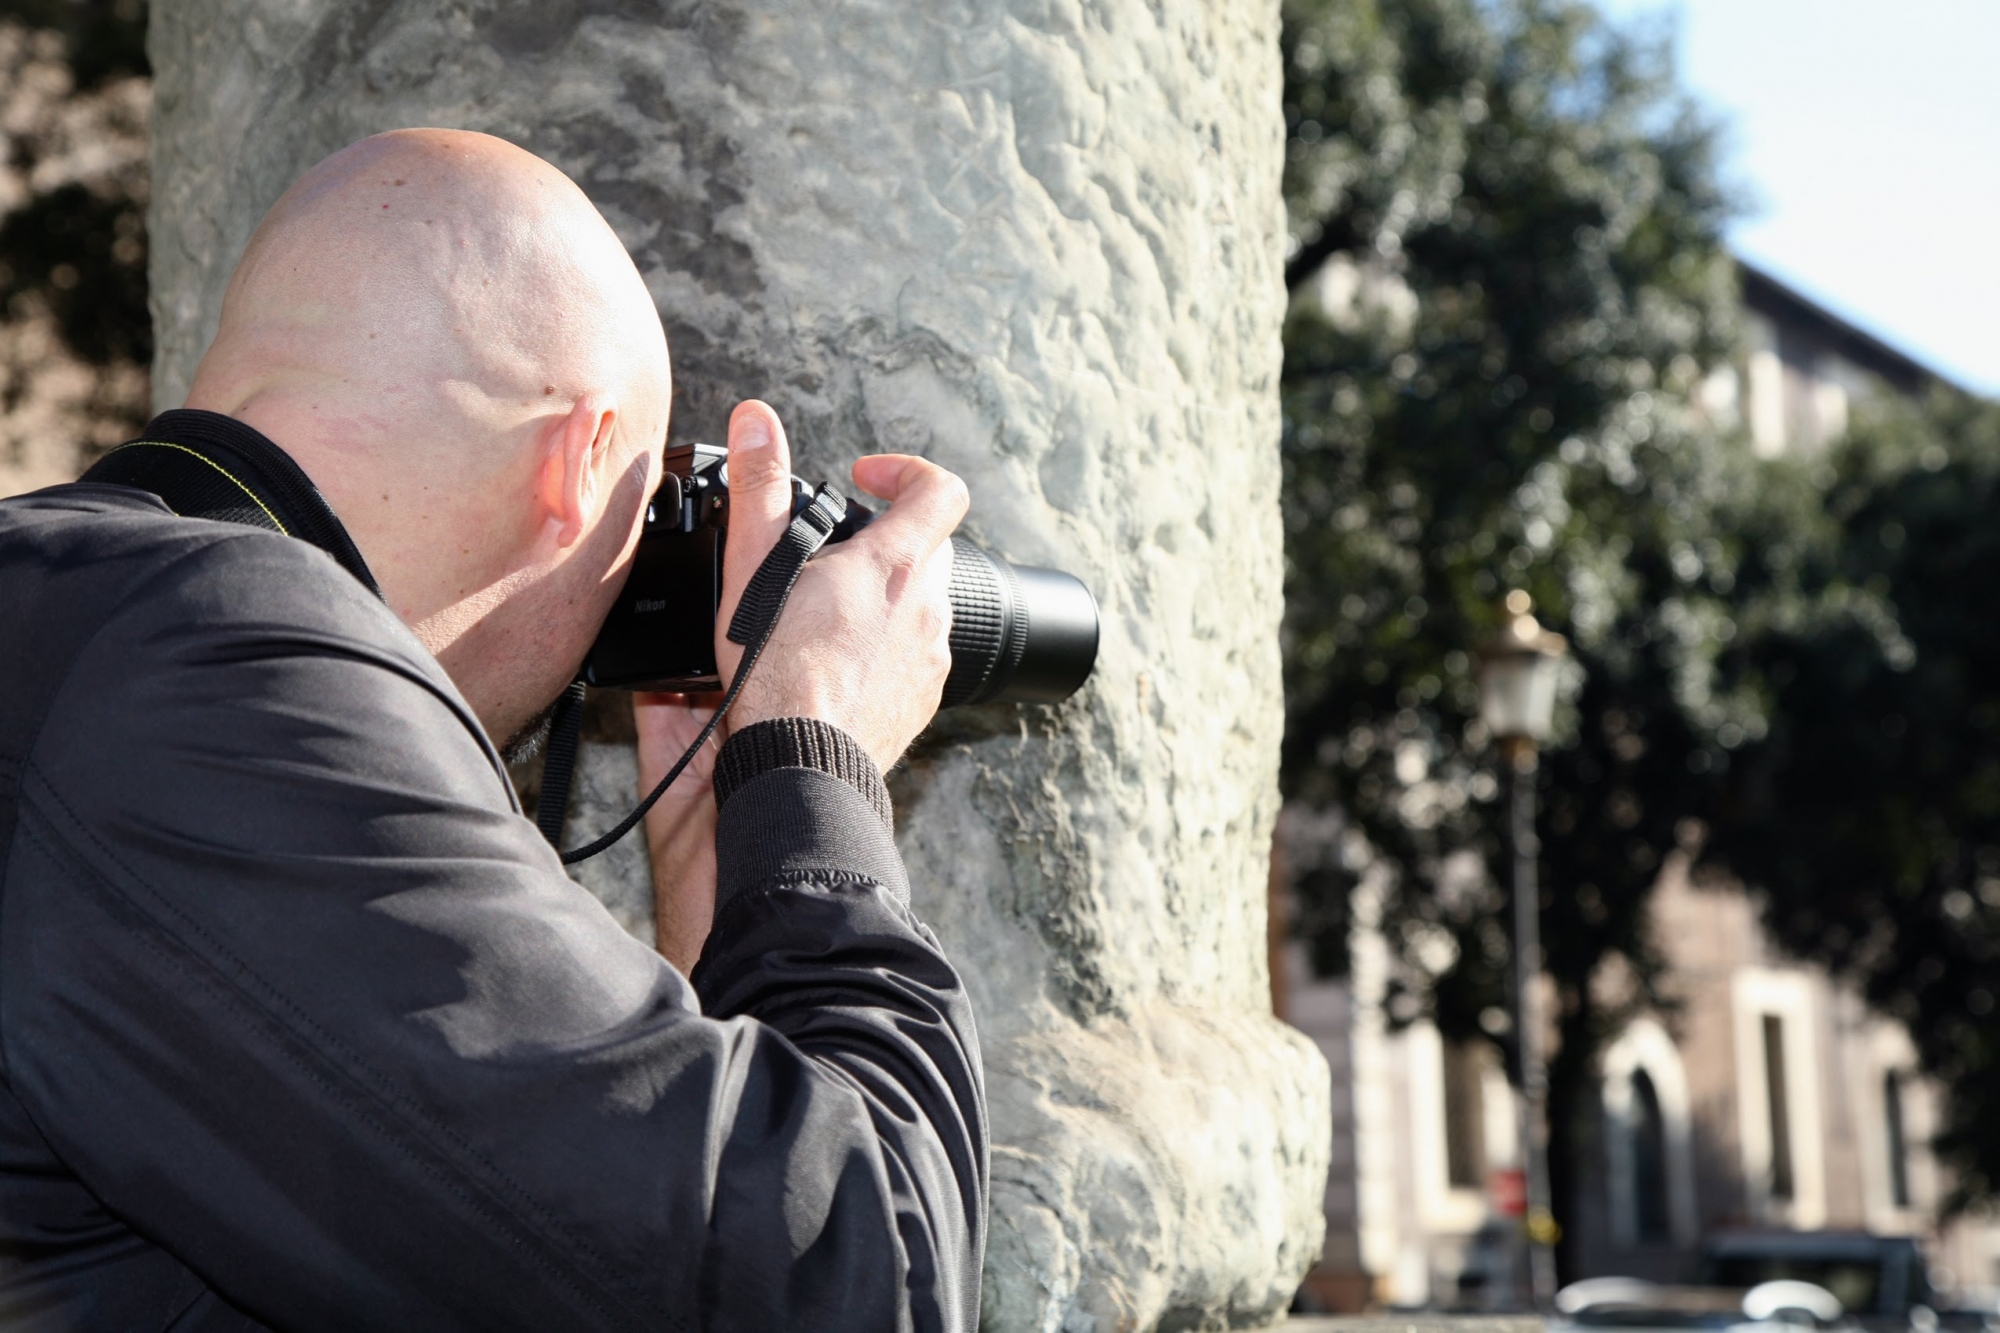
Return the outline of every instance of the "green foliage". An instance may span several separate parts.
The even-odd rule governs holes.
[[[1763,696],[1744,672],[1726,689],[1718,660],[1755,622],[1781,618],[1798,563],[1794,535],[1815,504],[1805,477],[1772,475],[1701,418],[1702,370],[1726,361],[1734,342],[1734,271],[1720,241],[1731,203],[1717,181],[1714,132],[1676,93],[1663,47],[1606,25],[1589,5],[1557,0],[1296,0],[1286,8],[1288,201],[1296,246],[1284,381],[1288,565],[1286,797],[1342,829],[1297,863],[1302,922],[1326,971],[1344,964],[1350,902],[1367,901],[1394,952],[1391,1015],[1431,1014],[1448,1036],[1503,1033],[1508,1001],[1503,822],[1496,750],[1477,722],[1475,647],[1498,627],[1501,594],[1525,588],[1545,622],[1571,636],[1575,657],[1561,728],[1540,773],[1544,943],[1562,1041],[1551,1072],[1556,1197],[1565,1198],[1574,1117],[1559,1110],[1588,1087],[1598,1046],[1640,1005],[1665,1005],[1646,907],[1664,860],[1691,842],[1737,747],[1764,734]]]
[[[1724,667],[1773,701],[1769,734],[1739,756],[1725,804],[1717,811],[1709,854],[1761,891],[1767,924],[1781,945],[1856,980],[1871,1003],[1908,1025],[1924,1064],[1951,1091],[1940,1148],[1960,1166],[1960,1202],[2000,1186],[2000,1018],[2000,620],[1990,602],[2000,565],[2000,407],[1941,389],[1924,405],[1881,400],[1866,407],[1827,469],[1830,540],[1806,566],[1811,611],[1743,642]]]
[[[1701,370],[1730,360],[1735,290],[1720,235],[1730,202],[1717,183],[1713,132],[1678,97],[1661,51],[1570,0],[1287,0],[1285,31],[1293,292],[1284,379],[1288,576],[1286,793],[1295,826],[1312,829],[1293,851],[1304,930],[1324,971],[1344,967],[1352,906],[1361,902],[1392,945],[1391,1015],[1429,1014],[1452,1037],[1504,1031],[1508,957],[1498,756],[1478,724],[1474,655],[1509,587],[1531,591],[1542,619],[1571,636],[1577,666],[1540,776],[1544,935],[1562,1045],[1550,1070],[1557,1200],[1564,1199],[1577,1117],[1560,1108],[1590,1086],[1597,1047],[1639,1006],[1671,1007],[1647,924],[1651,891],[1668,856],[1738,876],[1759,893],[1776,942],[1856,980],[1872,1003],[1909,1024],[1926,1067],[1952,1090],[1941,1148],[1959,1164],[1963,1198],[2000,1187],[2000,780],[2000,618],[1985,609],[2000,570],[2000,407],[1941,390],[1926,403],[1863,402],[1846,444],[1819,461],[1763,462],[1703,417]]]
[[[1730,745],[1759,721],[1712,687],[1713,659],[1734,632],[1740,546],[1715,516],[1746,490],[1743,459],[1692,413],[1701,367],[1723,359],[1732,337],[1732,272],[1719,240],[1729,203],[1715,181],[1713,132],[1678,99],[1661,52],[1603,24],[1589,6],[1555,0],[1301,0],[1287,11],[1289,197],[1298,247],[1285,376],[1289,577],[1287,795],[1341,813],[1359,834],[1339,861],[1306,868],[1307,920],[1323,925],[1321,959],[1337,966],[1345,897],[1370,857],[1391,870],[1384,923],[1405,949],[1405,1010],[1428,1001],[1449,1030],[1501,1003],[1507,941],[1496,927],[1497,811],[1493,752],[1477,725],[1473,648],[1496,627],[1501,592],[1527,588],[1545,619],[1572,634],[1582,672],[1546,782],[1549,961],[1573,1009],[1602,958],[1619,953],[1646,979],[1657,965],[1642,928],[1644,896]]]

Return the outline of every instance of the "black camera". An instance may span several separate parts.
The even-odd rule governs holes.
[[[670,449],[665,456],[666,474],[651,500],[628,579],[585,662],[582,679],[594,687],[697,693],[720,689],[713,637],[720,606],[728,508],[726,450],[696,444]],[[1013,565],[955,537],[950,591],[952,664],[941,706],[993,702],[1057,702],[1077,691],[1094,667],[1100,631],[1095,599],[1078,579],[1061,571]],[[845,518],[827,540],[844,541],[872,520],[873,513],[850,499]],[[811,503],[812,490],[793,477],[794,515]]]

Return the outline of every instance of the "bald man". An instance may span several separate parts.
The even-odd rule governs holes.
[[[573,183],[535,157],[484,135],[414,130],[365,140],[314,168],[275,205],[245,250],[187,401],[78,482],[0,504],[0,1326],[39,1329],[601,1329],[970,1330],[976,1326],[986,1177],[985,1120],[975,1036],[962,982],[910,908],[881,776],[935,711],[948,666],[948,538],[966,504],[957,479],[916,458],[863,458],[853,481],[891,504],[875,524],[810,563],[720,735],[647,820],[665,957],[634,942],[564,871],[518,806],[500,756],[530,736],[580,664],[624,578],[661,465],[671,395],[667,348],[650,296],[619,243]],[[720,625],[791,517],[787,442],[775,414],[753,401],[729,420],[731,514]],[[648,785],[699,731],[705,701],[653,696],[638,708]],[[725,679],[741,649],[717,636]]]

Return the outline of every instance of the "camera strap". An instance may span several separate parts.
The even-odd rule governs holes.
[[[560,852],[561,863],[570,866],[603,852],[632,830],[708,742],[740,692],[770,638],[790,594],[807,562],[823,547],[847,514],[847,500],[837,488],[824,484],[798,513],[752,576],[731,619],[726,636],[745,650],[724,697],[698,736],[639,805],[609,831],[582,847]],[[571,684],[553,714],[538,809],[538,828],[559,849],[571,787],[582,716],[583,682]]]
[[[125,486],[157,494],[175,514],[243,524],[304,540],[322,549],[379,598],[381,590],[342,524],[301,468],[279,448],[246,424],[214,413],[184,409],[161,413],[147,428],[147,436],[114,449],[79,478],[84,482]],[[751,578],[728,628],[728,638],[746,649],[728,690],[700,735],[644,800],[612,830],[584,846],[560,855],[565,866],[590,858],[616,843],[637,824],[710,739],[746,681],[804,567],[848,515],[849,504],[836,487],[823,484],[797,515]],[[538,829],[559,849],[573,780],[583,712],[584,684],[580,679],[565,689],[552,714],[537,814]]]

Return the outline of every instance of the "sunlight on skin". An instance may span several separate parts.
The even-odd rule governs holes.
[[[492,735],[503,740],[532,718],[574,672],[617,587],[613,572],[628,554],[667,421],[671,379],[664,336],[644,284],[616,237],[576,186],[547,163],[496,138],[460,132],[414,129],[366,139],[317,165],[288,190],[257,229],[228,288],[217,337],[200,365],[186,404],[235,416],[280,441],[328,497],[379,579],[389,603],[445,665]]]
[[[227,291],[218,335],[200,365],[185,405],[232,415],[279,441],[326,495],[382,586],[387,601],[439,659],[496,741],[528,726],[574,675],[621,583],[659,467],[672,389],[665,336],[648,291],[620,242],[578,187],[547,163],[495,137],[452,131],[411,129],[366,139],[315,166],[279,200],[255,233]],[[706,762],[697,763],[647,820],[666,945],[704,937],[714,894],[713,807]],[[682,702],[658,699],[638,710],[653,780],[665,765],[651,749],[682,750],[701,724]],[[683,947],[668,954],[685,969],[694,957]]]
[[[456,131],[411,129],[373,137],[331,156],[295,183],[259,225],[228,288],[217,333],[185,403],[240,419],[278,442],[310,476],[340,517],[395,610],[449,673],[491,736],[503,742],[530,727],[575,675],[622,583],[660,467],[672,389],[667,347],[657,311],[630,257],[582,192],[551,165],[495,137]],[[729,722],[811,716],[843,728],[886,770],[933,713],[949,662],[949,534],[966,510],[964,484],[923,459],[884,454],[856,463],[858,488],[892,504],[869,530],[802,575],[799,595],[850,609],[781,622],[768,651],[793,669],[755,673]],[[646,822],[661,950],[683,970],[694,965],[714,911],[713,743],[654,807]],[[736,594],[790,521],[789,449],[775,411],[753,400],[730,417],[731,521],[720,623],[726,627]],[[693,740],[704,719],[692,699],[659,695],[634,700],[645,791]],[[732,674],[740,649],[719,638],[718,663]]]

